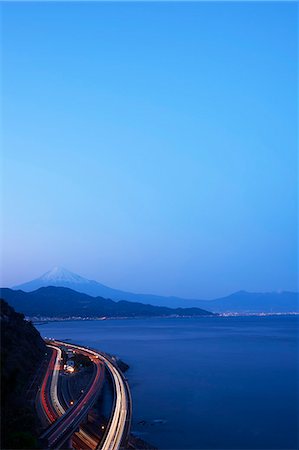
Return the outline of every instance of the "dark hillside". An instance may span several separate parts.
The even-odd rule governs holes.
[[[175,315],[182,316],[188,316],[211,315],[211,312],[198,308],[172,308],[149,305],[141,303],[124,301],[115,302],[110,299],[105,299],[101,297],[92,297],[88,295],[80,293],[71,289],[62,287],[49,286],[38,289],[32,292],[24,292],[20,290],[16,291],[11,289],[5,288],[0,289],[0,295],[14,307],[23,311],[28,317],[80,317],[99,317],[103,316],[110,317],[144,317],[167,316]]]
[[[35,448],[36,444],[35,433],[36,435],[36,419],[33,405],[26,398],[26,389],[33,377],[46,351],[46,347],[39,333],[30,322],[25,321],[23,314],[18,313],[3,300],[1,298],[1,448]]]

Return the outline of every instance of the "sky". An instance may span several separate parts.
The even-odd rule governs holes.
[[[113,287],[134,292],[208,299],[241,290],[256,291],[297,290],[297,65],[297,4],[284,2],[266,3],[138,3],[13,3],[2,3],[2,83],[1,286],[11,286],[35,278],[57,265]]]

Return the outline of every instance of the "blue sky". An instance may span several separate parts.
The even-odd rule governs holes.
[[[297,16],[295,3],[200,3],[2,3],[3,67],[3,104],[2,285],[12,285],[35,277],[56,265],[62,265],[71,270],[114,287],[132,291],[200,298],[211,298],[242,289],[253,291],[296,290],[297,219],[296,102]]]

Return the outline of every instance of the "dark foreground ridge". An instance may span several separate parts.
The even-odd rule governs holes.
[[[15,308],[23,311],[25,315],[32,317],[98,317],[149,317],[172,316],[190,316],[213,315],[209,311],[198,308],[173,308],[154,306],[136,302],[120,301],[117,302],[110,299],[105,299],[101,297],[92,297],[67,288],[52,286],[38,289],[32,292],[24,292],[20,290],[16,291],[8,288],[2,288],[0,291],[1,296]]]
[[[1,299],[1,448],[8,448],[31,449],[36,448],[37,443],[36,439],[37,433],[37,429],[36,416],[33,404],[28,400],[28,390],[35,374],[46,352],[46,347],[44,342],[39,333],[30,322],[24,321],[24,315],[16,312],[6,302]]]

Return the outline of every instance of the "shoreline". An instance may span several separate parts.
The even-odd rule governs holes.
[[[273,312],[269,313],[265,312],[255,313],[237,313],[233,312],[223,313],[216,313],[212,315],[189,315],[183,316],[179,315],[163,316],[125,316],[121,317],[117,316],[105,317],[82,317],[78,316],[60,317],[34,317],[26,316],[25,320],[29,321],[36,325],[42,325],[51,322],[70,322],[95,321],[122,320],[137,320],[160,319],[181,319],[216,318],[239,317],[272,317],[299,316],[299,312],[293,311],[295,312]]]

